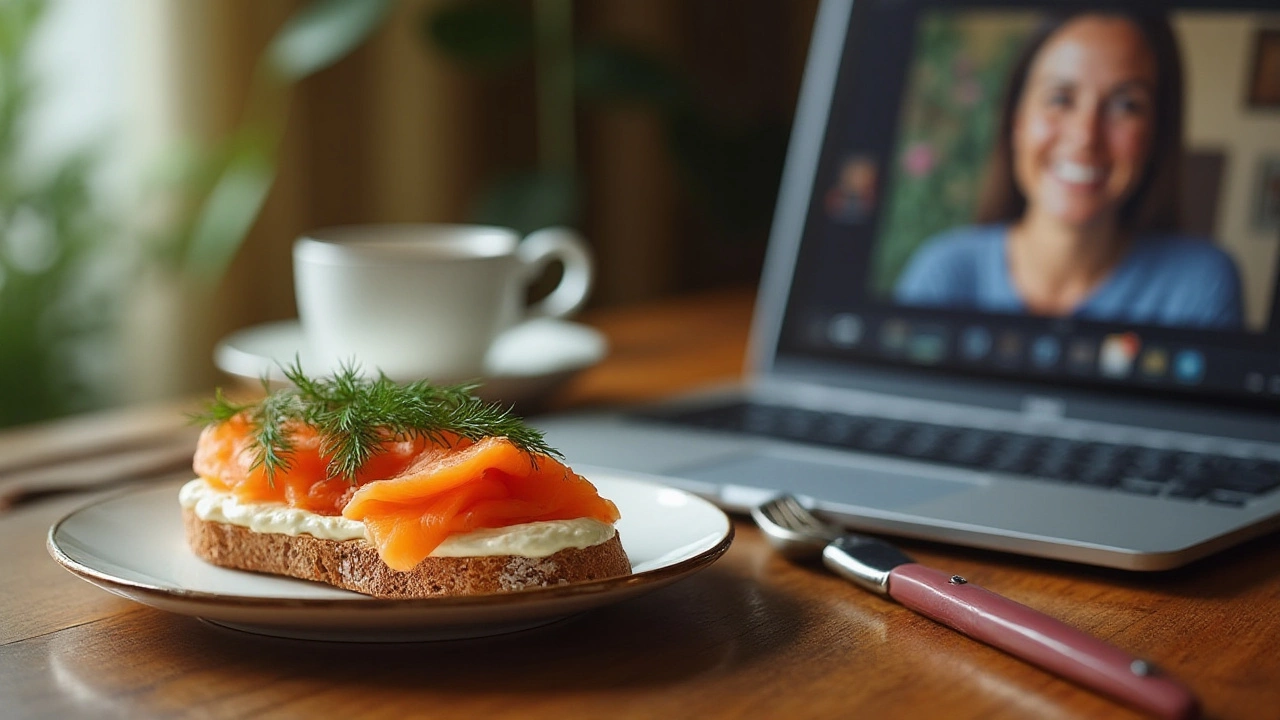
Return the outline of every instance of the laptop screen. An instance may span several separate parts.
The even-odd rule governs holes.
[[[779,357],[915,368],[922,372],[989,376],[1280,408],[1280,3],[1142,3],[1133,11],[1081,11],[1078,3],[858,1],[851,16],[778,345]]]

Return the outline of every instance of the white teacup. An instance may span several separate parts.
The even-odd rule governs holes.
[[[565,228],[547,228],[522,239],[514,230],[491,226],[408,224],[337,227],[311,232],[296,241],[293,248],[296,297],[303,332],[316,366],[333,370],[354,360],[368,375],[379,371],[396,380],[427,378],[439,382],[483,377],[485,354],[497,336],[527,318],[568,316],[583,305],[592,286],[593,270],[589,248],[577,233]],[[529,284],[555,259],[565,266],[560,282],[545,298],[530,306],[524,301]]]

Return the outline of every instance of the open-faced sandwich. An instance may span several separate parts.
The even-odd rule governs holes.
[[[206,424],[193,461],[198,478],[183,486],[180,497],[188,543],[195,554],[215,565],[318,581],[378,597],[411,598],[511,591],[626,575],[632,571],[614,526],[620,515],[614,503],[600,497],[592,484],[566,467],[538,433],[505,410],[473,397],[468,386],[440,387],[423,382],[405,385],[363,377],[352,367],[329,379],[311,379],[295,366],[285,371],[293,385],[252,404],[236,404],[219,394],[199,419]]]

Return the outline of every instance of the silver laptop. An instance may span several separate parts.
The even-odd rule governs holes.
[[[747,383],[651,407],[545,418],[536,421],[582,472],[627,471],[685,487],[738,512],[786,490],[853,529],[1135,570],[1175,567],[1273,529],[1280,521],[1280,81],[1267,58],[1280,57],[1278,3],[1143,3],[1143,15],[1050,15],[1064,3],[824,0],[819,9],[754,318]]]

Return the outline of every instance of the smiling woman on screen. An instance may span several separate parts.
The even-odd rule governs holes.
[[[902,304],[1201,328],[1238,330],[1242,324],[1241,287],[1233,260],[1207,240],[1177,233],[1177,206],[1182,154],[1182,72],[1175,38],[1166,19],[1094,12],[1070,16],[1047,25],[1031,39],[1011,74],[976,226],[953,229],[931,239],[914,255],[896,285],[894,298]]]

